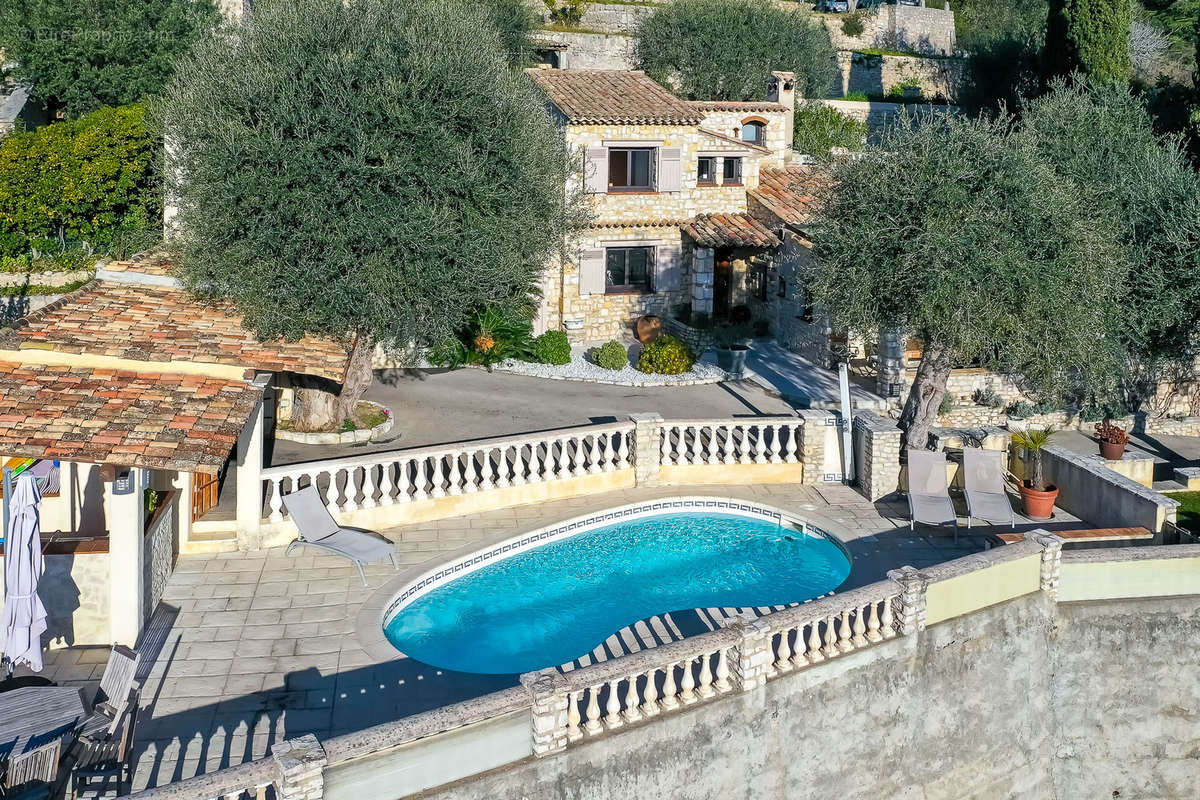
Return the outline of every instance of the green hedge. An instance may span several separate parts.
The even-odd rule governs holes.
[[[135,105],[101,110],[72,121],[49,125],[30,132],[11,134],[0,141],[0,256],[20,256],[34,251],[56,253],[83,242],[96,251],[122,256],[141,249],[160,236],[163,190],[154,163],[161,144],[147,127],[145,107]]]

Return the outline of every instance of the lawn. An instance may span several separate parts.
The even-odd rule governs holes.
[[[1178,512],[1177,522],[1181,527],[1189,529],[1194,533],[1200,534],[1200,491],[1188,492],[1173,493],[1168,495],[1181,503]]]

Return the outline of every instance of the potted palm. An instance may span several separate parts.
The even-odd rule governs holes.
[[[1096,435],[1099,441],[1100,451],[1103,458],[1107,460],[1121,460],[1129,440],[1126,430],[1107,419],[1094,426]]]
[[[1021,495],[1025,515],[1031,519],[1044,520],[1051,519],[1059,491],[1057,487],[1046,483],[1043,469],[1042,450],[1049,443],[1055,432],[1052,428],[1036,429],[1031,428],[1023,431],[1015,431],[1012,435],[1012,444],[1023,449],[1028,468],[1025,479],[1018,487]]]

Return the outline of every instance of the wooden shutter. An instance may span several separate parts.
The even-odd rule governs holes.
[[[655,251],[655,275],[654,290],[658,292],[678,290],[681,285],[683,265],[682,260],[682,249],[680,244],[671,244],[667,245],[659,245]]]
[[[592,249],[582,251],[579,267],[579,292],[581,296],[605,293],[606,284],[605,279],[605,267],[606,255],[604,249]]]
[[[584,170],[585,180],[585,192],[590,193],[606,193],[608,186],[608,150],[604,147],[590,147],[586,149]]]
[[[671,192],[680,191],[682,186],[681,167],[681,148],[659,148],[658,192]]]

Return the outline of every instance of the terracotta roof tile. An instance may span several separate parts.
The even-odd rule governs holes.
[[[761,222],[745,213],[731,214],[701,214],[682,224],[681,229],[691,237],[696,243],[706,247],[736,246],[743,247],[775,247],[781,244],[780,240]]]
[[[111,356],[150,362],[181,361],[239,366],[254,369],[314,375],[341,382],[347,363],[347,351],[334,340],[307,337],[294,342],[280,341],[261,343],[244,327],[231,303],[203,303],[178,288],[95,281],[16,322],[0,346]]]
[[[173,277],[174,273],[173,267],[168,256],[163,250],[156,248],[136,255],[129,260],[121,261],[110,261],[103,267],[106,271],[115,273],[130,272],[159,277]]]
[[[782,169],[766,168],[760,170],[758,187],[748,192],[750,196],[786,224],[803,225],[813,220],[817,202],[817,196],[828,180],[825,174],[805,165],[792,165]]]
[[[590,124],[633,124],[696,125],[703,119],[702,111],[680,99],[640,71],[596,70],[563,70],[531,69],[526,72],[571,123]]]
[[[723,111],[759,112],[781,112],[786,110],[784,105],[776,102],[768,101],[727,101],[702,100],[698,101],[689,101],[690,105],[700,110]]]
[[[255,410],[264,390],[244,382],[175,374],[150,374],[61,366],[22,365],[0,361],[0,454],[188,471],[217,472],[235,446],[241,429]],[[178,421],[199,416],[209,418],[209,430],[203,433],[189,429]]]

